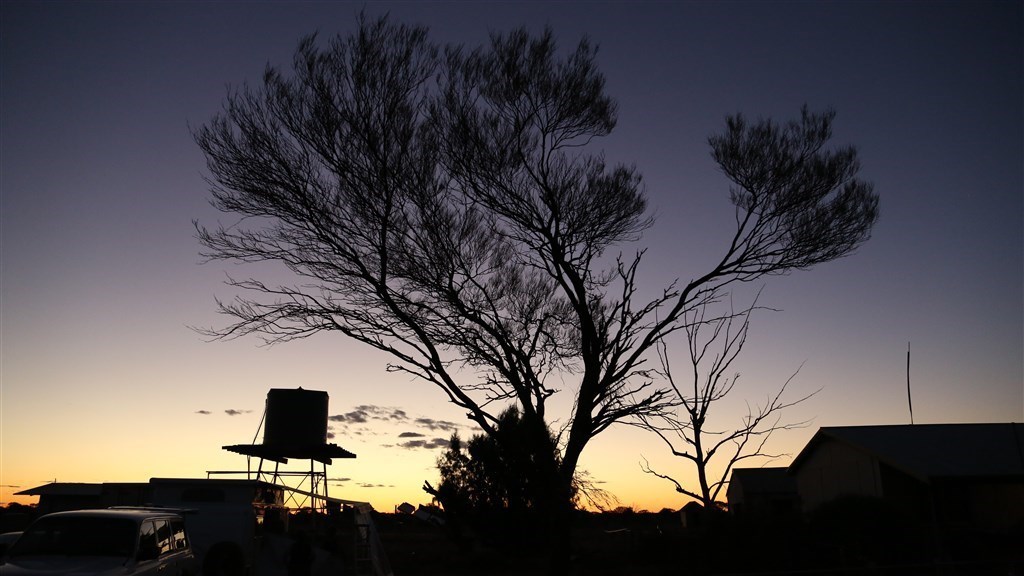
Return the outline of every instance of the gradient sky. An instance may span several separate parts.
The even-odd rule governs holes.
[[[640,244],[649,248],[642,279],[651,291],[704,271],[721,255],[732,217],[727,184],[709,157],[706,140],[730,113],[791,119],[802,106],[836,108],[835,142],[859,146],[865,177],[881,195],[881,218],[870,241],[854,256],[765,283],[761,303],[782,310],[754,317],[739,385],[717,416],[722,428],[740,419],[746,401],[757,403],[803,365],[791,386],[794,395],[824,390],[787,414],[791,420],[815,419],[810,427],[777,436],[773,448],[794,456],[819,426],[907,423],[906,348],[911,343],[914,416],[917,423],[1023,421],[1022,330],[1024,323],[1024,106],[1021,2],[762,2],[365,3],[367,13],[430,26],[435,41],[480,44],[490,31],[551,26],[565,48],[587,35],[600,46],[598,61],[620,110],[617,130],[600,144],[609,160],[637,164],[658,221]],[[334,441],[360,456],[331,466],[331,494],[389,510],[401,501],[428,502],[419,486],[436,478],[434,440],[446,438],[454,426],[469,435],[468,420],[434,388],[384,371],[386,357],[333,333],[266,349],[255,339],[207,344],[189,326],[219,325],[213,297],[231,298],[224,274],[243,275],[245,268],[200,263],[191,222],[224,219],[209,208],[204,161],[189,132],[220,110],[228,86],[258,82],[266,64],[287,66],[299,38],[318,29],[322,37],[349,32],[362,3],[194,2],[4,2],[0,5],[0,249],[0,498],[47,481],[141,481],[160,476],[203,477],[207,470],[244,470],[245,458],[220,450],[223,445],[250,442],[256,434],[268,388],[300,386],[329,392]],[[641,456],[665,474],[693,477],[653,436],[620,426],[592,441],[580,464],[622,504],[655,510],[686,503],[669,485],[640,471]]]

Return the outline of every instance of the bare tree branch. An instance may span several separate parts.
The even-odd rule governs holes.
[[[763,405],[747,405],[747,412],[735,427],[727,430],[713,430],[708,427],[708,415],[717,411],[712,409],[733,391],[739,377],[738,373],[728,373],[732,364],[746,345],[751,313],[759,308],[756,297],[752,305],[738,312],[731,308],[725,314],[711,315],[709,309],[718,299],[708,300],[706,304],[689,312],[685,326],[689,370],[683,381],[672,371],[667,344],[663,341],[659,343],[660,374],[669,384],[677,410],[664,411],[656,415],[645,414],[637,419],[636,425],[654,433],[668,448],[671,454],[692,463],[697,475],[696,488],[688,488],[675,478],[653,470],[645,459],[641,467],[644,472],[669,481],[675,485],[677,492],[691,496],[707,507],[714,506],[734,467],[742,461],[754,458],[769,461],[783,456],[766,451],[766,445],[774,432],[804,427],[808,422],[782,422],[782,412],[809,399],[815,392],[793,400],[783,399],[786,389],[799,372],[794,372],[775,393],[769,396]],[[712,462],[717,463],[718,469],[712,478]]]

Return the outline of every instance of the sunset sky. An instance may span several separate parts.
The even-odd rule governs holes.
[[[881,196],[881,218],[870,241],[851,257],[765,282],[760,303],[780,310],[755,316],[733,398],[719,408],[716,425],[727,428],[797,371],[792,396],[823,391],[786,414],[791,421],[814,419],[809,427],[779,435],[772,446],[786,465],[819,426],[908,423],[906,352],[911,342],[913,411],[916,423],[1023,421],[1024,417],[1024,115],[1022,2],[1003,2],[208,2],[2,2],[0,11],[0,497],[48,482],[145,481],[152,477],[204,477],[207,470],[244,470],[245,459],[220,447],[254,440],[268,389],[301,387],[329,392],[333,441],[359,455],[329,468],[331,496],[370,502],[384,512],[402,502],[427,503],[423,480],[436,481],[435,460],[451,431],[472,434],[468,419],[435,388],[385,371],[386,357],[333,333],[269,348],[254,338],[208,343],[189,326],[219,326],[214,299],[234,296],[223,280],[250,270],[220,263],[201,265],[191,220],[209,224],[229,219],[210,208],[204,159],[189,132],[219,112],[229,86],[258,83],[267,63],[287,69],[299,38],[318,30],[322,39],[351,31],[358,11],[430,27],[434,41],[477,46],[492,32],[550,26],[565,49],[587,36],[601,47],[597,59],[620,110],[616,132],[598,144],[610,161],[635,164],[643,175],[656,223],[637,246],[649,248],[640,278],[651,292],[704,272],[721,256],[733,218],[727,184],[708,154],[707,137],[721,129],[727,114],[792,119],[802,107],[836,109],[835,143],[859,146],[864,171]],[[603,433],[584,451],[581,466],[623,505],[654,510],[686,503],[670,484],[641,472],[640,460],[684,480],[693,475],[650,434],[621,426]],[[554,418],[565,418],[572,396],[564,391]]]

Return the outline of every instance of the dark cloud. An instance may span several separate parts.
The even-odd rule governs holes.
[[[449,440],[444,438],[433,438],[435,439],[421,440],[412,440],[399,443],[398,447],[409,449],[430,449],[445,448],[449,446]]]
[[[452,432],[459,430],[459,425],[452,422],[441,420],[437,420],[430,418],[421,417],[414,420],[414,423],[433,431],[440,430]]]
[[[209,415],[212,413],[208,410],[198,410],[194,413],[198,414],[205,415]]]
[[[408,416],[404,410],[394,407],[389,407],[370,405],[361,405],[354,408],[369,414],[372,419],[383,420],[404,421],[408,419]]]
[[[405,410],[394,407],[370,405],[358,405],[348,412],[329,416],[328,421],[336,425],[337,429],[329,428],[331,438],[335,438],[339,435],[352,436],[375,436],[380,434],[372,429],[375,422],[396,424],[409,421],[410,417]],[[358,426],[366,423],[369,426]]]
[[[358,423],[365,423],[371,420],[388,421],[406,421],[410,418],[405,411],[399,408],[370,405],[361,405],[353,407],[353,410],[347,413],[330,416],[329,421],[347,424]]]
[[[332,432],[328,432],[326,436],[328,440],[335,439],[335,434]]]
[[[330,421],[349,424],[354,423],[366,423],[369,417],[367,412],[363,410],[360,410],[358,406],[357,409],[353,411],[344,414],[329,416],[328,420]]]
[[[466,428],[454,422],[426,417],[411,416],[403,409],[390,406],[366,405],[357,405],[347,412],[333,415],[328,418],[332,425],[328,429],[330,439],[381,436],[394,438],[394,431],[378,424],[402,425],[407,430],[400,433],[398,438],[409,440],[396,446],[411,449],[425,448],[430,449],[448,446],[449,441],[436,438],[432,440],[428,438],[442,432],[448,434]],[[383,447],[397,447],[393,444],[387,444]],[[410,426],[421,430],[409,430]]]

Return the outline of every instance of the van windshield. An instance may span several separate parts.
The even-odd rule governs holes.
[[[135,522],[129,519],[88,516],[64,516],[62,517],[41,518],[27,529],[9,551],[8,558],[31,556],[106,556],[129,557],[133,555],[138,535]]]

